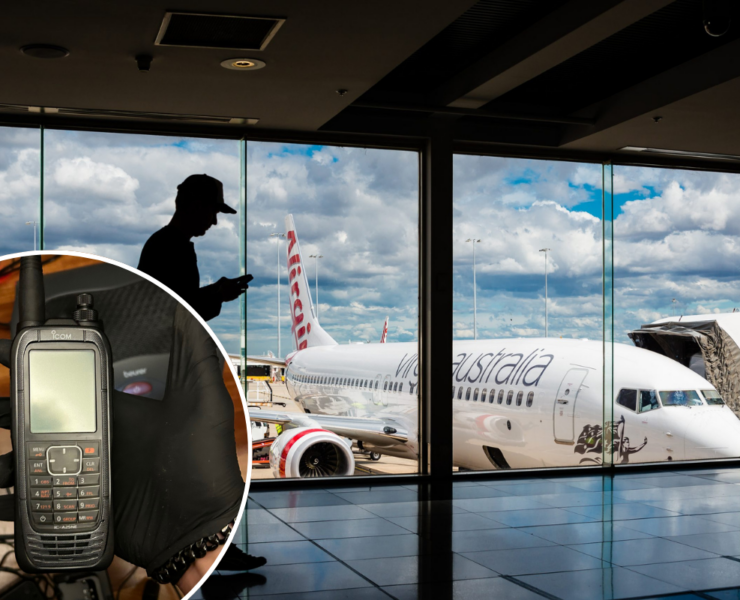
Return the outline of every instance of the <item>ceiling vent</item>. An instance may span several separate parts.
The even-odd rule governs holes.
[[[264,50],[286,19],[272,18],[205,14],[174,12],[166,12],[160,30],[155,41],[155,45],[168,46],[208,48],[260,51]]]

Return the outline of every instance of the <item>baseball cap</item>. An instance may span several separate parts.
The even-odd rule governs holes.
[[[223,185],[221,181],[206,174],[195,174],[186,178],[182,183],[177,186],[178,194],[178,198],[197,201],[214,205],[218,212],[230,214],[237,214],[236,210],[229,206],[224,202],[223,191]]]

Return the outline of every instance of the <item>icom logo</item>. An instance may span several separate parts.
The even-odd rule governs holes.
[[[70,333],[58,333],[54,330],[52,330],[51,333],[53,339],[56,340],[71,340],[72,338],[72,334]]]

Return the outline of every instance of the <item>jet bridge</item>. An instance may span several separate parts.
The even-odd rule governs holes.
[[[636,346],[660,353],[688,367],[709,381],[719,392],[729,407],[735,411],[740,410],[740,320],[740,313],[717,315],[699,315],[665,319],[644,325],[628,334]]]

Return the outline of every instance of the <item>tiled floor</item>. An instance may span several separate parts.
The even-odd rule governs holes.
[[[249,500],[246,523],[235,539],[250,554],[265,556],[269,564],[249,574],[218,572],[196,593],[195,599],[277,598],[288,600],[371,600],[436,598],[538,600],[587,600],[641,598],[740,600],[740,469],[709,469],[701,470],[621,474],[613,478],[596,476],[470,481],[455,483],[451,501],[423,501],[415,485],[271,492],[254,492]]]

